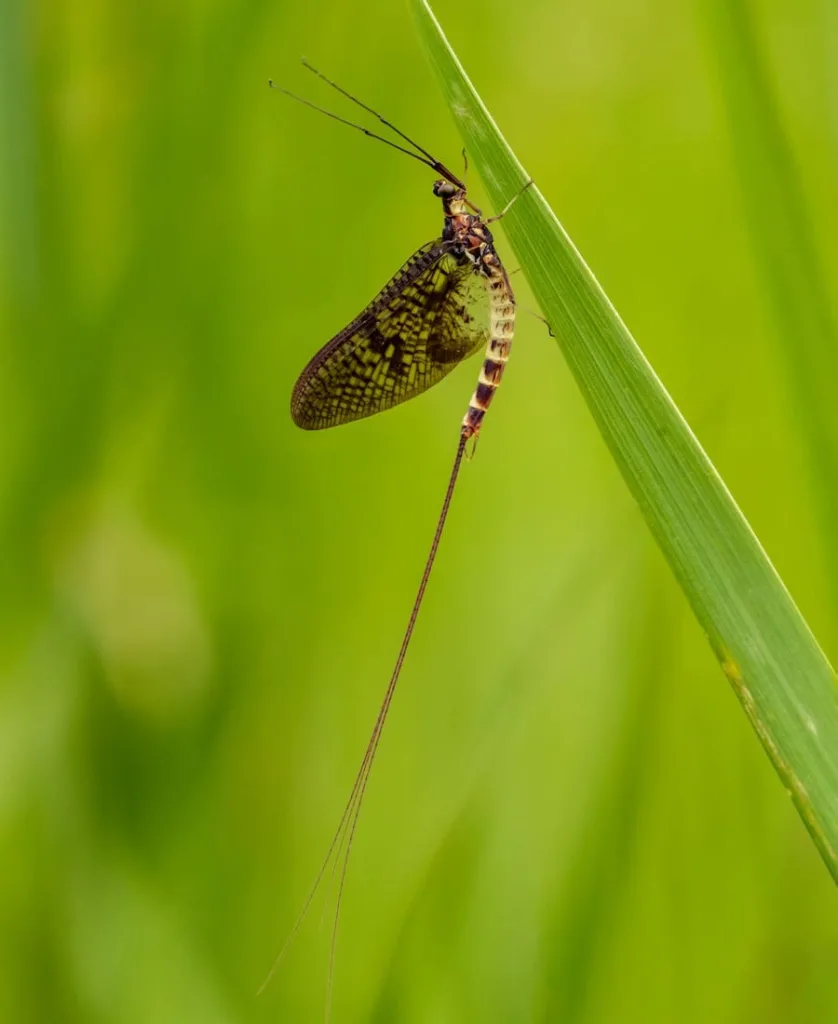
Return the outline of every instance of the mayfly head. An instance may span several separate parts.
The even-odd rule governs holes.
[[[459,192],[463,190],[450,181],[444,179],[440,179],[434,182],[433,190],[434,195],[441,198],[452,198]]]

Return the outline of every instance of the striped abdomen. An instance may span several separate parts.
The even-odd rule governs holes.
[[[469,438],[478,435],[484,417],[502,377],[510,351],[515,327],[515,300],[506,274],[499,262],[492,261],[486,264],[487,286],[489,293],[489,339],[477,386],[472,396],[462,426],[462,436]]]

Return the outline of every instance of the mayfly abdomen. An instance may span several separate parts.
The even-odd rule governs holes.
[[[485,414],[500,383],[510,353],[515,325],[515,300],[506,274],[499,261],[486,264],[487,278],[486,285],[489,292],[489,338],[477,385],[471,397],[468,409],[462,423],[462,435],[468,439],[478,434]]]

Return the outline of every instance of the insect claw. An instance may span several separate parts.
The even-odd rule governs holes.
[[[530,315],[542,322],[547,327],[550,338],[555,338],[556,336],[548,320],[539,313],[536,312],[527,306],[522,305],[521,308],[525,310]]]

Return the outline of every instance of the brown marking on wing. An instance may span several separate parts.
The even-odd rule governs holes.
[[[488,320],[462,315],[477,292],[485,293],[485,286],[469,265],[460,266],[450,252],[450,245],[438,240],[419,249],[364,311],[313,358],[297,381],[292,395],[291,410],[295,423],[305,429],[323,429],[377,413],[420,394],[442,379],[463,359],[480,349],[488,336]]]

